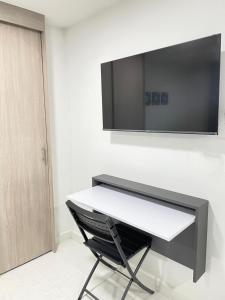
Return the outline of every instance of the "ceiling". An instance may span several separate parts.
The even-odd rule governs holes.
[[[48,24],[59,27],[68,27],[76,23],[97,13],[113,5],[122,0],[6,0],[5,2],[18,6],[41,13],[45,15]]]

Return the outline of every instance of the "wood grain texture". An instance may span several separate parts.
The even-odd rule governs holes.
[[[0,1],[0,21],[20,26],[39,31],[44,31],[45,25],[45,19],[44,15],[25,9],[3,2]]]
[[[47,67],[46,46],[46,37],[45,32],[44,30],[41,34],[42,57],[43,71],[44,96],[45,100],[45,107],[46,131],[47,141],[48,141],[47,145],[48,165],[49,193],[49,197],[51,213],[51,223],[52,249],[55,253],[56,249],[56,243],[55,228],[54,207],[54,203],[53,182],[52,157],[52,140],[51,138],[53,134],[51,125],[52,123],[52,112],[51,107],[52,107],[49,95],[48,88],[48,78]]]
[[[42,161],[43,155],[42,149],[47,149],[47,143],[43,77],[41,34],[38,32],[11,25],[0,23],[0,139],[0,247],[1,251],[0,260],[0,274],[47,252],[52,249],[52,237],[51,210],[49,198],[49,187],[48,166]]]

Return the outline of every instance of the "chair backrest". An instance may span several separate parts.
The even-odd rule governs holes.
[[[71,201],[69,199],[66,203],[66,204],[70,211],[82,234],[85,240],[87,239],[87,238],[84,232],[85,231],[99,238],[109,242],[114,243],[113,238],[113,232],[116,237],[117,235],[116,228],[115,228],[113,220],[109,217],[102,214],[88,211],[78,206]]]

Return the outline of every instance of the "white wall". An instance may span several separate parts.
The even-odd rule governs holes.
[[[225,207],[225,119],[224,115],[225,103],[225,89],[223,85],[225,77],[225,20],[224,16],[225,2],[221,0],[172,0],[168,1],[160,0],[123,0],[120,4],[103,13],[72,27],[65,32],[65,67],[62,72],[67,75],[68,81],[66,88],[68,99],[59,91],[59,99],[55,101],[56,123],[56,131],[58,138],[57,150],[58,174],[57,185],[61,204],[65,191],[72,192],[91,186],[91,176],[105,173],[180,192],[204,198],[210,200],[207,263],[207,271],[197,284],[192,284],[192,271],[176,263],[155,254],[150,256],[145,269],[158,277],[170,288],[173,299],[186,300],[223,300],[225,293],[225,219],[224,215]],[[100,63],[110,60],[202,37],[219,32],[223,34],[222,43],[222,58],[220,107],[219,136],[184,135],[137,133],[102,132],[101,84],[100,75]],[[57,90],[57,81],[64,80],[59,73],[59,78],[55,78],[54,86]],[[70,127],[64,128],[63,123],[70,117]],[[65,231],[70,226],[66,219],[68,215],[64,215]],[[60,55],[60,51],[52,56]],[[160,282],[157,285],[160,290]]]
[[[48,69],[49,81],[49,92],[52,105],[52,114],[51,118],[52,128],[52,139],[53,165],[54,194],[55,204],[55,210],[56,230],[57,238],[64,233],[71,230],[72,222],[65,206],[65,199],[69,191],[70,181],[70,155],[71,145],[69,131],[70,125],[68,117],[69,113],[69,103],[67,95],[67,88],[66,90],[67,83],[66,66],[65,62],[64,31],[55,27],[48,26],[46,30],[47,50]]]

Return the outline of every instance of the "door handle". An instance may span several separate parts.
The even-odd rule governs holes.
[[[42,161],[43,161],[46,166],[47,164],[47,152],[45,147],[43,147],[42,150]]]

